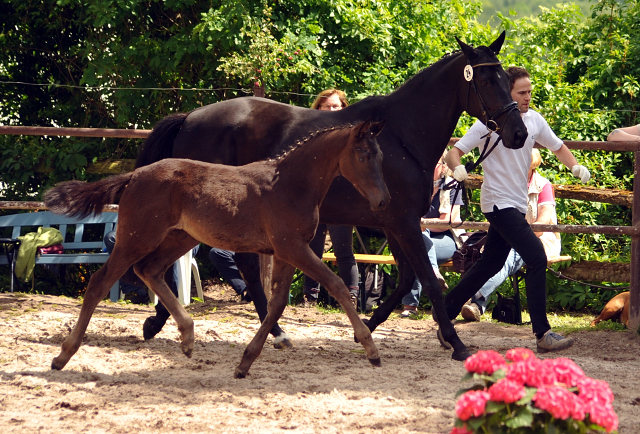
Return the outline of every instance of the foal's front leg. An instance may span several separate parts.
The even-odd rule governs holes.
[[[272,274],[273,287],[271,297],[268,303],[267,309],[268,311],[258,331],[250,343],[245,350],[241,361],[234,373],[235,378],[244,378],[252,364],[260,354],[268,335],[272,328],[277,322],[285,308],[287,303],[289,290],[295,270],[296,268],[274,256],[274,264]]]
[[[340,304],[345,311],[353,327],[357,342],[361,343],[365,349],[368,359],[372,365],[377,366],[381,364],[377,348],[373,340],[369,329],[360,318],[351,300],[349,291],[342,280],[327,267],[313,252],[307,245],[304,249],[287,250],[296,254],[290,255],[285,259],[301,270],[311,278],[321,283],[327,290]]]

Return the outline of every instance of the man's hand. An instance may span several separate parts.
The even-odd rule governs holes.
[[[466,170],[464,165],[458,165],[453,172],[453,178],[460,182],[466,181],[468,178],[468,174]]]
[[[571,170],[573,175],[581,180],[582,183],[587,183],[589,180],[591,176],[589,170],[585,167],[581,165],[574,165]]]

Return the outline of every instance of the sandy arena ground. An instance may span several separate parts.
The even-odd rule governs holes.
[[[260,324],[252,304],[238,303],[228,286],[208,286],[204,303],[191,304],[188,309],[195,319],[196,343],[192,359],[186,358],[179,349],[179,334],[172,319],[155,339],[144,343],[141,325],[153,307],[102,302],[93,317],[82,347],[62,371],[50,371],[50,364],[78,317],[80,301],[61,297],[0,293],[0,429],[12,433],[172,433],[176,432],[259,433],[449,433],[454,421],[455,392],[464,384],[459,382],[465,370],[462,363],[451,360],[450,352],[441,348],[435,336],[435,322],[426,320],[391,319],[373,334],[382,358],[383,367],[374,369],[367,361],[361,346],[353,342],[351,328],[344,314],[324,314],[314,308],[288,307],[280,323],[297,345],[293,349],[275,350],[270,337],[246,379],[233,379],[234,368]],[[572,358],[589,376],[608,381],[615,395],[614,407],[620,419],[620,434],[640,434],[640,338],[628,332],[575,332],[576,345],[560,355]],[[483,322],[456,325],[462,340],[474,350],[493,349],[503,353],[513,347],[535,348],[530,328]]]

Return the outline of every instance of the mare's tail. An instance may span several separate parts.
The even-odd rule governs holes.
[[[51,212],[77,218],[84,218],[91,214],[96,215],[101,214],[105,205],[115,203],[116,199],[120,196],[133,176],[133,172],[129,172],[123,174],[112,176],[96,182],[89,183],[82,181],[71,181],[63,182],[48,190],[44,196],[44,202]]]
[[[136,161],[135,168],[142,167],[163,159],[172,157],[173,143],[188,114],[189,113],[177,113],[168,116],[159,121],[154,127],[152,131],[143,144],[140,150]]]

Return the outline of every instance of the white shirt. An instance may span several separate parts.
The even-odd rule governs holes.
[[[531,161],[531,151],[536,142],[552,151],[557,151],[562,147],[563,141],[558,138],[541,115],[530,108],[522,117],[528,132],[528,136],[523,147],[519,149],[507,149],[501,142],[482,163],[484,178],[481,190],[481,208],[483,213],[492,212],[495,205],[498,209],[517,208],[521,213],[526,214],[528,193],[527,182],[527,176]],[[487,138],[482,138],[488,131],[483,123],[477,120],[467,133],[454,145],[465,154],[470,152],[477,147],[482,151]],[[498,137],[497,133],[491,133],[490,148]]]

